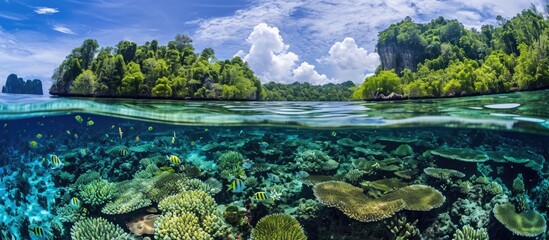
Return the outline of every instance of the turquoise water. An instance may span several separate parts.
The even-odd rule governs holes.
[[[248,239],[254,233],[254,239],[274,239],[278,236],[261,238],[258,221],[269,214],[283,213],[297,219],[308,239],[454,239],[469,225],[481,236],[483,232],[492,239],[546,238],[545,221],[549,206],[549,147],[549,91],[531,92],[449,99],[388,102],[198,102],[147,100],[50,98],[21,95],[0,95],[0,239],[82,239],[97,234],[89,226],[95,226],[103,232],[108,228],[122,239]],[[514,224],[510,218],[529,225]],[[273,225],[282,226],[281,219]]]

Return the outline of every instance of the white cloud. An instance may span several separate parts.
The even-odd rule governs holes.
[[[310,64],[306,62],[302,62],[300,66],[293,70],[292,69],[293,76],[296,81],[303,82],[308,82],[315,85],[322,85],[330,82],[330,81],[327,76],[323,74],[319,74],[315,69],[315,66]]]
[[[43,7],[37,7],[34,11],[35,13],[43,15],[44,14],[51,14],[58,13],[59,11],[59,10],[55,8]]]
[[[329,55],[317,60],[318,62],[325,63],[334,69],[335,78],[340,81],[351,80],[355,82],[362,82],[366,74],[374,72],[377,67],[380,63],[379,55],[376,53],[368,53],[368,51],[363,48],[358,46],[353,38],[347,37],[343,41],[335,43],[329,50]]]
[[[76,35],[77,34],[70,29],[66,27],[62,26],[55,26],[54,25],[53,30],[66,34],[72,35]]]
[[[316,72],[315,67],[306,62],[301,63],[301,65],[296,67],[296,63],[299,59],[299,56],[289,50],[289,45],[286,45],[277,27],[271,27],[264,23],[261,23],[254,27],[247,40],[250,45],[250,50],[246,53],[239,51],[236,55],[244,56],[244,60],[248,62],[251,67],[258,75],[263,82],[268,82],[272,81],[286,83],[292,83],[296,81],[305,82],[309,82],[313,84],[321,84],[328,81],[327,75],[321,75]]]

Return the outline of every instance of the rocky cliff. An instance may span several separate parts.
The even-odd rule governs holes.
[[[382,69],[385,70],[389,70],[394,69],[397,74],[401,75],[401,72],[406,68],[416,72],[417,64],[424,60],[422,51],[417,51],[419,50],[402,44],[400,44],[393,42],[386,44],[378,44],[378,48],[377,51],[380,57]]]
[[[43,95],[42,85],[41,81],[37,79],[24,81],[22,78],[17,78],[19,77],[15,74],[10,74],[7,79],[5,86],[2,87],[2,93],[26,94],[30,94]]]

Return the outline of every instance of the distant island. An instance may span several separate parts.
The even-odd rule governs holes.
[[[545,19],[542,13],[538,12],[533,8],[525,10],[510,20],[498,17],[498,26],[484,25],[479,29],[466,29],[458,20],[447,20],[441,17],[424,24],[415,23],[409,18],[391,26],[380,33],[376,48],[381,60],[381,64],[374,75],[366,78],[364,82],[354,93],[352,98],[356,100],[417,98],[465,96],[547,88],[549,84],[549,19]]]
[[[212,48],[207,48],[197,54],[188,35],[178,35],[165,46],[159,46],[157,41],[153,40],[141,46],[129,41],[121,41],[114,47],[99,48],[97,41],[92,39],[85,40],[81,47],[75,48],[55,71],[53,77],[54,83],[50,90],[51,95],[69,96],[118,97],[226,100],[309,101],[388,100],[416,98],[452,97],[548,88],[549,84],[549,20],[533,8],[524,11],[509,20],[498,17],[498,26],[486,25],[479,29],[466,29],[458,20],[448,20],[441,17],[424,24],[415,23],[408,17],[380,32],[376,48],[382,63],[373,75],[366,78],[359,87],[350,81],[338,84],[315,86],[308,83],[297,83],[289,84],[273,83],[261,84],[260,80],[240,57],[224,60],[217,59]]]
[[[18,78],[17,74],[10,74],[7,78],[5,86],[2,87],[2,93],[21,94],[28,94],[43,95],[42,85],[41,81],[37,79],[24,81],[22,78]]]

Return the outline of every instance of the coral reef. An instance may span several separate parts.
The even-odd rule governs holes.
[[[453,236],[452,240],[488,240],[489,238],[486,229],[475,229],[468,225],[466,225],[462,228],[457,230],[455,234]]]
[[[540,214],[533,210],[528,210],[518,213],[516,210],[515,206],[509,203],[504,204],[499,204],[494,207],[493,212],[496,219],[508,229],[515,234],[521,236],[534,237],[541,234],[545,232],[547,226],[545,218]]]
[[[406,217],[404,215],[400,215],[396,217],[393,217],[385,221],[388,229],[394,234],[396,239],[401,240],[405,240],[420,239],[420,234],[419,230],[416,226],[418,219],[413,222],[408,222]]]
[[[103,179],[96,179],[87,184],[83,185],[82,186],[78,193],[80,197],[85,203],[90,205],[95,206],[101,205],[114,198],[116,194],[116,186],[115,184]]]
[[[477,150],[470,149],[466,148],[439,148],[441,149],[431,150],[431,154],[437,156],[448,159],[461,161],[468,162],[484,162],[490,159],[489,158],[488,155],[484,152]]]
[[[76,222],[72,227],[70,233],[72,239],[75,240],[103,239],[130,240],[134,239],[129,233],[125,233],[123,229],[117,226],[103,218],[89,218]]]
[[[336,169],[339,167],[339,163],[326,154],[325,152],[317,150],[305,150],[297,155],[294,160],[297,167],[300,170],[317,173],[322,172],[328,172]]]
[[[294,218],[288,215],[284,214],[274,214],[263,217],[252,230],[251,239],[256,240],[286,240],[290,239],[295,240],[306,240],[307,238],[301,226],[298,221]]]

